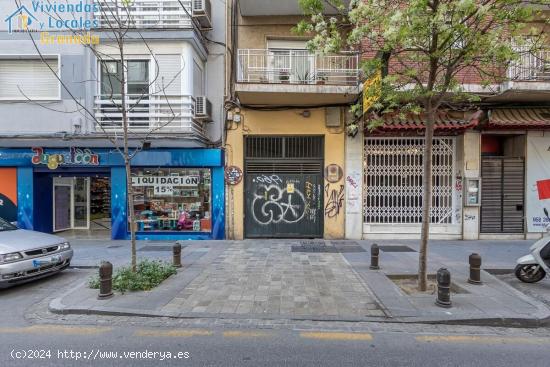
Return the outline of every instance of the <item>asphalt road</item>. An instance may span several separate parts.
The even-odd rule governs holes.
[[[159,324],[145,323],[139,324],[100,318],[93,323],[89,317],[82,317],[82,322],[60,316],[45,323],[35,323],[36,319],[28,318],[28,312],[36,312],[36,305],[48,304],[45,300],[77,281],[83,281],[90,271],[70,270],[52,278],[6,290],[0,290],[0,366],[198,366],[413,366],[515,366],[519,365],[538,366],[549,366],[550,330],[537,330],[480,328],[444,326],[417,326],[377,324],[367,331],[333,331],[312,327],[272,329],[217,327],[214,322],[212,327],[174,326],[179,324],[172,320],[162,320]]]
[[[360,333],[278,330],[236,330],[104,327],[39,325],[23,328],[0,328],[0,366],[76,366],[81,365],[114,366],[184,366],[355,366],[515,366],[519,365],[538,366],[548,366],[550,337],[531,337],[428,334],[388,333]]]

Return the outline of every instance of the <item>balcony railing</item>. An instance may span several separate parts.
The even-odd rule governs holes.
[[[129,2],[130,6],[125,6],[122,0],[97,0],[100,10],[94,14],[95,18],[99,20],[99,28],[107,29],[120,28],[132,28],[136,29],[159,28],[192,28],[192,21],[190,17],[192,13],[192,0],[133,0]]]
[[[125,103],[128,119],[129,130],[135,133],[181,133],[196,134],[200,136],[204,134],[203,125],[195,117],[195,100],[192,96],[158,95],[128,95]],[[95,96],[95,117],[99,125],[97,129],[101,132],[118,132],[123,130],[122,101],[118,96]]]
[[[517,48],[517,52],[519,53],[519,59],[512,64],[508,70],[508,78],[513,81],[546,81],[550,82],[550,49],[542,50],[532,53],[526,48]]]
[[[238,82],[243,83],[294,84],[305,84],[354,86],[359,84],[359,55],[350,53],[334,55],[313,54],[304,50],[278,50],[256,49],[239,49],[238,54]]]

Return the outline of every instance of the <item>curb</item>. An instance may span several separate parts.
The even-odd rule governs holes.
[[[305,321],[320,322],[366,322],[400,324],[454,325],[467,326],[504,327],[511,328],[541,328],[550,326],[550,317],[533,319],[521,318],[501,318],[497,317],[493,318],[475,319],[438,319],[371,317],[357,318],[321,317],[310,316],[276,317],[273,315],[241,314],[222,314],[218,315],[197,313],[191,314],[184,314],[159,311],[155,312],[130,309],[100,307],[88,308],[68,307],[61,302],[61,296],[50,301],[48,308],[50,312],[57,314],[89,315],[129,317],[144,317],[153,318],[158,317],[178,319],[221,319],[274,320]]]

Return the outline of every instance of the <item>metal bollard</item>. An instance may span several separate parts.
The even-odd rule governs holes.
[[[110,262],[104,261],[100,264],[99,270],[100,288],[99,292],[98,299],[107,299],[113,297],[112,286],[112,282],[113,266]]]
[[[371,262],[370,269],[374,270],[378,270],[380,269],[379,262],[379,254],[380,250],[378,245],[376,243],[371,246]]]
[[[181,244],[177,243],[173,245],[173,266],[177,268],[178,268],[182,267],[181,260],[181,254],[182,248]]]
[[[437,298],[435,304],[441,307],[448,308],[452,306],[450,293],[451,281],[451,274],[446,268],[442,268],[437,271],[436,279],[437,281]]]
[[[470,273],[469,280],[468,278],[468,283],[479,285],[482,284],[480,272],[482,261],[482,259],[480,255],[476,253],[472,253],[469,257]]]

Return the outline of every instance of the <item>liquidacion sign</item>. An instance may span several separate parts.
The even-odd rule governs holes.
[[[44,164],[50,169],[57,169],[61,165],[90,165],[95,166],[99,165],[99,155],[94,153],[90,149],[70,148],[69,152],[64,153],[50,154],[45,153],[43,148],[36,147],[31,149],[34,153],[32,159],[32,163],[36,165]]]
[[[138,176],[136,177],[132,177],[132,185],[136,187],[153,186],[170,186],[174,187],[185,186],[197,186],[200,182],[199,176]]]

